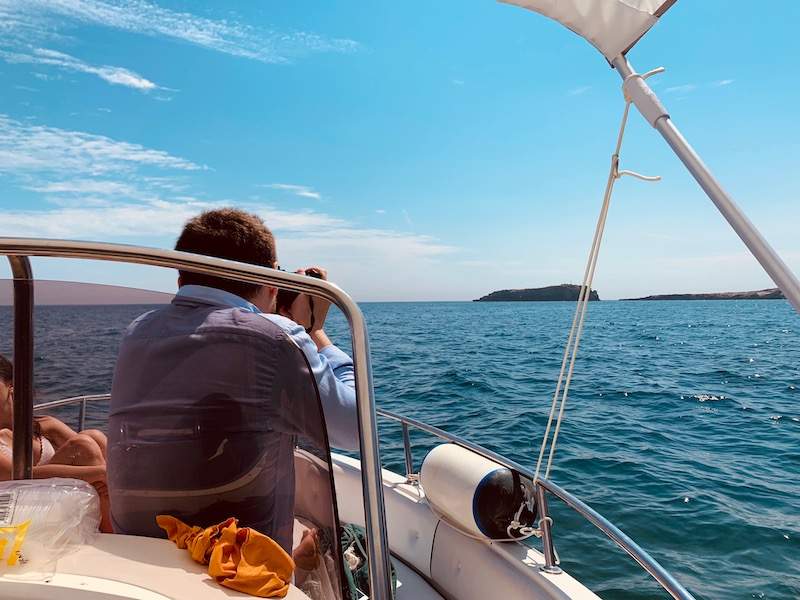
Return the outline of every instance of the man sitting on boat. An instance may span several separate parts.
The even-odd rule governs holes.
[[[142,314],[128,328],[122,340],[112,387],[109,426],[109,484],[114,530],[119,533],[162,536],[155,520],[157,514],[168,513],[192,525],[208,526],[231,517],[272,537],[291,552],[294,500],[294,449],[298,440],[311,446],[318,455],[327,449],[320,404],[331,445],[347,449],[358,448],[353,366],[351,358],[331,343],[323,329],[329,303],[318,300],[302,304],[314,308],[303,326],[275,312],[276,288],[180,271],[178,280],[179,289],[170,305]],[[274,268],[278,266],[274,237],[259,217],[233,208],[205,212],[186,223],[175,249]],[[323,269],[314,274],[325,277]]]

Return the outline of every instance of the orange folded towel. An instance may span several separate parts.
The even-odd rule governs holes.
[[[170,515],[157,515],[156,521],[178,548],[187,549],[194,561],[208,565],[208,572],[220,585],[245,593],[261,597],[286,597],[295,565],[291,557],[271,538],[251,528],[239,528],[234,517],[205,529],[195,526],[190,526]]]

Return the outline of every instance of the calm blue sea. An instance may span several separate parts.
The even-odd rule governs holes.
[[[592,302],[552,478],[609,518],[669,568],[698,598],[791,600],[800,597],[800,319],[784,301]],[[574,308],[572,303],[374,303],[362,305],[370,328],[377,401],[382,407],[418,418],[470,439],[528,465],[534,465]],[[143,307],[42,307],[37,310],[37,387],[40,401],[76,394],[107,392],[120,331]],[[564,567],[607,599],[639,599],[664,597],[629,558],[587,524],[553,499],[555,542]],[[402,448],[398,428],[382,423],[384,464],[402,472]],[[8,307],[0,307],[0,352],[10,351]],[[433,440],[421,433],[411,433],[418,465]],[[338,342],[348,337],[342,316],[332,315],[328,330]]]

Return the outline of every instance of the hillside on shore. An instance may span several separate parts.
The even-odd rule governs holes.
[[[761,300],[784,299],[785,297],[778,287],[759,290],[739,292],[706,293],[692,294],[676,294],[654,295],[638,298],[627,298],[622,300],[628,301],[641,300],[744,300],[748,300],[752,299]]]
[[[46,280],[35,280],[33,285],[35,306],[50,305],[133,305],[156,304],[169,304],[173,298],[173,294],[112,285]],[[5,279],[0,279],[0,306],[8,306],[13,305],[13,280]]]
[[[523,301],[577,301],[582,286],[571,284],[562,284],[560,285],[550,286],[539,288],[513,289],[495,291],[473,301],[478,302]],[[590,294],[590,301],[599,301],[599,296],[596,290],[592,290]]]

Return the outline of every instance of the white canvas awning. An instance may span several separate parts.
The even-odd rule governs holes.
[[[628,51],[657,21],[677,0],[500,0],[500,1],[532,10],[559,22],[593,44],[606,58],[609,62],[619,55]]]

